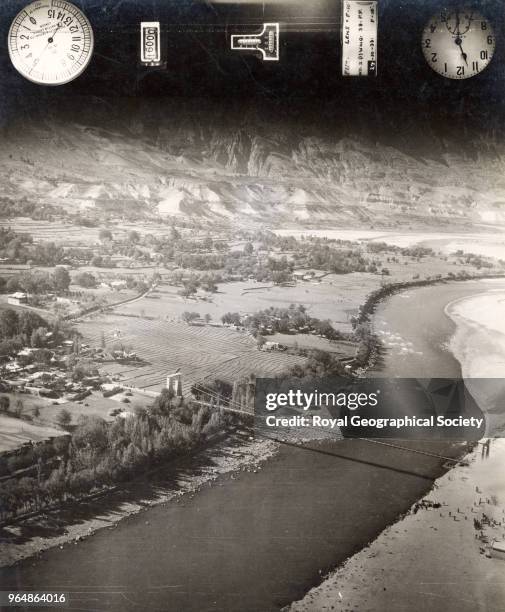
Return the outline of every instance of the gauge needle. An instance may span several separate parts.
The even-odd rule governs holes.
[[[54,38],[59,29],[60,29],[61,25],[59,22],[56,28],[51,36],[48,40],[48,44],[50,44],[54,42]]]
[[[54,43],[54,38],[56,34],[60,28],[61,24],[59,22],[58,24],[54,31],[48,39],[47,43],[34,64],[33,65],[29,72],[30,73],[34,70],[36,66],[40,61],[42,57],[48,48],[50,44]]]

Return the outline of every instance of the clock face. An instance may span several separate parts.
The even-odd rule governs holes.
[[[90,23],[84,14],[72,4],[63,0],[37,0],[23,9],[16,17],[11,26],[8,37],[9,54],[14,67],[26,78],[36,83],[47,85],[60,85],[70,82],[83,72],[91,59],[93,51],[93,33]]]
[[[492,26],[488,20],[476,11],[468,8],[463,8],[459,10],[444,10],[434,16],[427,25],[423,33],[422,46],[426,60],[433,70],[445,77],[452,79],[465,79],[476,75],[486,68],[494,55],[495,47],[495,36]]]

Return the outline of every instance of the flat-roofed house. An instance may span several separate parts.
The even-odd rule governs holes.
[[[8,303],[14,305],[24,305],[28,304],[28,294],[23,292],[16,292],[8,296]]]

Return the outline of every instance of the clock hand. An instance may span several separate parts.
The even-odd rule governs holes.
[[[460,48],[461,54],[464,60],[466,65],[468,66],[467,55],[464,51],[462,47],[462,39],[459,37],[458,36],[455,40],[455,44]]]

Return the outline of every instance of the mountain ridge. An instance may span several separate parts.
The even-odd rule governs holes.
[[[227,125],[204,121],[193,116],[185,121],[175,121],[170,115],[165,119],[137,114],[118,116],[107,125],[98,121],[88,122],[47,118],[25,125],[21,131],[13,125],[5,131],[0,158],[4,198],[37,198],[37,202],[74,210],[116,213],[127,218],[131,209],[146,216],[179,216],[251,224],[311,224],[344,223],[350,226],[378,224],[432,224],[440,222],[505,223],[505,161],[498,145],[473,143],[471,149],[461,149],[454,143],[433,135],[432,155],[415,154],[391,143],[393,138],[379,140],[376,135],[323,133],[283,123],[269,125],[256,117]]]

